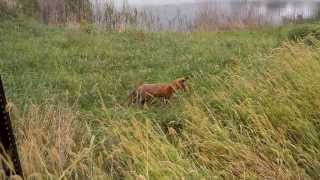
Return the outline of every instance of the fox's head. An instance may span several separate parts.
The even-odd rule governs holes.
[[[175,80],[171,83],[171,87],[176,91],[178,90],[182,90],[186,91],[186,81],[190,78],[186,77],[182,77],[184,78],[180,78]]]

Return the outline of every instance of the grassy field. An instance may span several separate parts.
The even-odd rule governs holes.
[[[316,41],[313,47],[287,41],[287,31],[292,27],[274,28],[265,28],[244,31],[177,33],[168,32],[148,33],[133,31],[121,33],[103,32],[90,25],[83,25],[79,28],[69,27],[61,28],[44,26],[30,20],[18,19],[11,21],[3,21],[0,25],[0,71],[4,80],[24,171],[27,179],[280,179],[320,179],[320,173],[320,51],[320,47]],[[168,105],[157,103],[148,107],[124,106],[130,91],[143,82],[167,82],[185,75],[190,76],[188,93],[178,93]]]

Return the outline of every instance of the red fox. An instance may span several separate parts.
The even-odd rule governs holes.
[[[189,77],[182,77],[184,78],[180,78],[173,81],[169,84],[144,84],[140,86],[129,95],[129,102],[130,104],[134,103],[138,103],[142,105],[143,105],[148,102],[155,97],[165,98],[164,99],[165,103],[169,102],[168,101],[175,92],[179,90],[183,90],[186,91],[186,87],[185,83],[188,78]]]

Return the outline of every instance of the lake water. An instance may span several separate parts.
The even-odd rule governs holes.
[[[280,25],[292,21],[302,20],[314,18],[319,18],[320,14],[320,1],[308,1],[280,0],[275,1],[271,0],[265,1],[262,0],[258,1],[250,0],[252,1],[244,0],[213,0],[209,1],[199,1],[196,3],[186,3],[162,5],[144,6],[139,6],[139,9],[147,12],[155,17],[161,25],[161,27],[166,29],[170,28],[177,29],[178,27],[183,28],[188,28],[181,25],[188,26],[193,26],[202,16],[202,20],[210,20],[214,23],[221,24],[239,22],[243,22],[248,20],[255,21],[260,24],[265,24]]]
[[[129,4],[131,8],[136,8],[144,15],[139,16],[139,25],[148,24],[148,29],[159,30],[170,30],[187,31],[195,27],[200,24],[206,24],[212,26],[211,28],[219,27],[238,26],[259,25],[264,24],[279,25],[294,21],[300,21],[308,19],[320,19],[320,0],[317,1],[313,0],[261,0],[178,0],[151,0],[147,1],[137,0],[128,0]],[[95,11],[99,20],[103,19],[104,13],[103,4],[110,0],[90,0],[93,2]],[[123,0],[114,0],[117,9],[121,10]],[[123,24],[122,22],[118,22],[118,24]]]

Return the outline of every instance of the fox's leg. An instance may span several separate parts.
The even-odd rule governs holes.
[[[143,107],[147,107],[148,104],[150,100],[149,96],[146,96],[142,98],[140,102],[140,105]]]
[[[143,102],[142,102],[144,106],[147,102],[148,104],[153,98],[153,96],[147,95],[145,95],[143,99]]]
[[[141,101],[141,105],[144,106],[145,105],[147,101],[144,99]]]
[[[163,100],[165,104],[168,104],[169,102],[170,97],[164,97]]]
[[[142,98],[143,96],[141,103],[142,104],[144,105],[145,104],[150,102],[154,97],[152,94],[148,93],[143,93]]]
[[[138,103],[141,105],[145,105],[147,101],[147,97],[145,93],[141,92],[139,93],[138,94]]]

